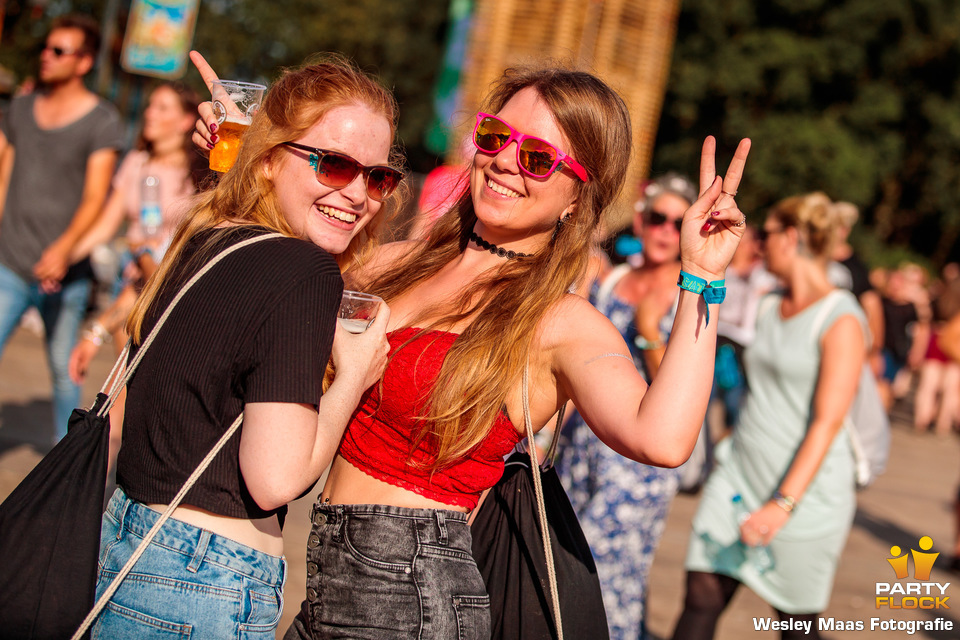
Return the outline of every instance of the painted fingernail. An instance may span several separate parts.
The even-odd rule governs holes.
[[[702,231],[709,231],[712,227],[713,223],[711,221],[707,221],[702,228]]]
[[[208,149],[212,150],[216,146],[213,144],[208,142],[207,145]]]
[[[720,215],[720,213],[719,211],[715,211],[710,214],[715,217]]]
[[[211,132],[216,132],[217,130],[217,124],[214,122],[209,125],[209,128]]]
[[[215,144],[218,140],[219,139],[217,135],[211,135],[210,139],[212,143],[214,143]]]

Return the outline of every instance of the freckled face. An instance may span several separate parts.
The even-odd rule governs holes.
[[[543,237],[552,234],[558,220],[573,211],[578,179],[569,169],[564,167],[543,178],[538,178],[522,173],[517,162],[517,144],[515,140],[495,154],[477,151],[474,157],[471,172],[471,194],[478,221],[478,232],[486,239],[494,243]],[[514,95],[496,115],[522,133],[544,139],[566,153],[571,153],[571,147],[550,110],[533,88],[525,88]]]
[[[361,171],[345,188],[331,188],[320,183],[309,161],[309,152],[287,147],[278,147],[274,154],[270,170],[280,208],[294,232],[333,254],[339,254],[346,250],[350,242],[380,211],[383,203],[369,198]],[[392,136],[390,122],[381,114],[373,111],[364,105],[347,105],[330,110],[300,138],[293,141],[305,145],[346,154],[366,166],[388,164]]]

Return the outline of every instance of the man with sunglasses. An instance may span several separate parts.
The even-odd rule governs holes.
[[[99,215],[108,192],[122,138],[121,120],[115,107],[86,88],[83,78],[92,70],[100,39],[98,25],[91,17],[63,16],[53,23],[40,56],[39,91],[14,99],[0,123],[0,191],[4,196],[0,217],[0,353],[28,307],[37,307],[44,324],[49,362],[52,368],[55,440],[65,435],[69,415],[80,399],[80,389],[68,376],[68,362],[86,306],[93,274],[87,257],[74,255],[74,246]]]

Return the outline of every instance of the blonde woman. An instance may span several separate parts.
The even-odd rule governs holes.
[[[773,607],[782,621],[793,621],[780,638],[818,638],[817,614],[826,608],[832,588],[833,578],[855,511],[855,471],[851,443],[842,428],[857,387],[866,353],[865,317],[853,293],[833,288],[827,277],[827,265],[838,220],[831,200],[821,192],[786,199],[773,206],[761,230],[767,269],[783,282],[784,289],[761,302],[754,341],[743,354],[749,389],[737,429],[717,446],[715,467],[703,491],[688,547],[685,607],[673,635],[675,640],[705,640],[713,637],[718,618],[738,588],[743,583]],[[764,552],[755,547],[768,547],[774,566],[765,566]]]
[[[597,224],[621,189],[630,155],[630,123],[625,104],[608,86],[587,73],[558,69],[511,69],[499,80],[475,121],[468,194],[436,222],[427,241],[386,246],[356,286],[383,297],[390,305],[390,360],[381,383],[367,394],[347,429],[315,511],[308,546],[307,599],[286,638],[490,638],[489,598],[473,557],[467,517],[483,491],[495,484],[503,472],[503,458],[524,435],[523,378],[528,372],[530,414],[534,430],[541,428],[570,399],[605,444],[630,457],[651,464],[676,467],[688,457],[699,431],[709,397],[716,335],[716,306],[694,291],[682,291],[670,345],[649,393],[618,330],[583,298],[567,293],[585,270]],[[750,145],[743,141],[723,181],[715,175],[713,138],[707,138],[702,159],[702,197],[686,212],[681,237],[681,269],[708,282],[720,280],[738,241],[744,218],[733,200]]]

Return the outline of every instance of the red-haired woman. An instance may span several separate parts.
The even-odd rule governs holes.
[[[199,279],[170,315],[128,385],[123,440],[117,466],[117,488],[103,517],[98,594],[104,591],[207,452],[243,412],[242,428],[221,450],[126,577],[93,627],[93,638],[153,638],[175,633],[205,638],[274,638],[280,615],[285,568],[281,524],[287,503],[309,490],[331,460],[361,393],[378,379],[386,361],[389,309],[383,309],[367,332],[353,336],[335,328],[343,284],[339,268],[354,264],[389,210],[401,172],[391,166],[396,117],[396,105],[390,93],[344,60],[333,59],[286,72],[273,86],[247,132],[237,162],[213,190],[204,193],[177,232],[165,258],[139,298],[127,326],[137,349],[184,283],[221,250],[272,231],[281,235],[236,250]],[[337,379],[323,392],[324,368],[331,355],[337,366]]]

